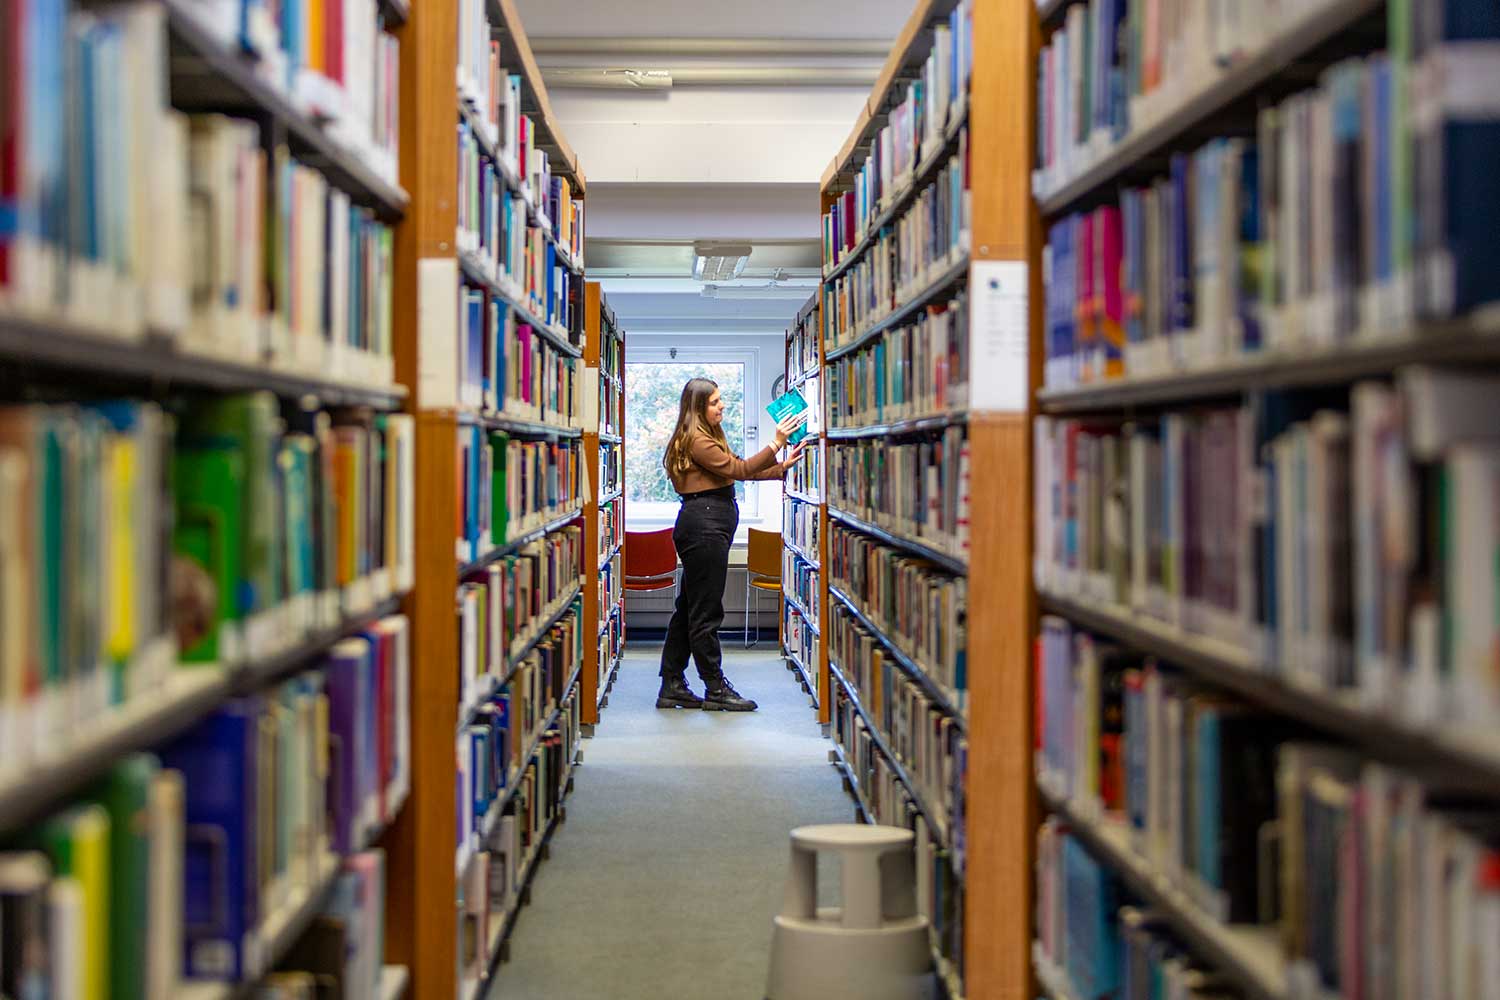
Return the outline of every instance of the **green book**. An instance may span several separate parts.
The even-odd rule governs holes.
[[[245,459],[242,451],[226,440],[218,445],[181,448],[175,457],[174,480],[177,520],[174,531],[174,551],[199,565],[211,578],[217,589],[212,625],[200,641],[183,651],[180,658],[189,662],[216,661],[229,650],[221,648],[221,628],[242,618],[241,586],[243,543]]]
[[[269,608],[276,602],[280,551],[277,513],[279,505],[274,473],[279,417],[276,397],[268,392],[255,392],[218,398],[195,405],[183,420],[179,444],[191,448],[230,448],[243,454],[241,501],[240,567],[237,600],[239,618]]]
[[[508,508],[507,473],[509,436],[500,432],[491,432],[490,441],[494,456],[492,464],[491,512],[491,541],[494,546],[504,545],[508,540],[509,513]]]
[[[148,893],[150,858],[149,798],[152,784],[161,768],[155,755],[140,752],[123,758],[91,791],[90,797],[107,811],[109,818],[109,878],[111,902],[109,953],[111,974],[109,996],[114,1000],[146,1000],[145,966],[148,949]]]
[[[792,389],[772,401],[767,407],[768,412],[778,424],[787,417],[803,413],[808,409],[808,404],[797,389]],[[789,444],[796,445],[807,435],[806,421],[788,437]]]
[[[108,1000],[111,977],[110,919],[111,915],[110,882],[110,818],[105,808],[97,804],[79,804],[47,820],[38,831],[39,845],[48,855],[58,875],[72,878],[81,889],[83,938],[77,951],[84,959],[79,1000]]]

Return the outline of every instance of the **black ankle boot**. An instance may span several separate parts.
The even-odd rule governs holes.
[[[706,689],[706,695],[701,707],[706,711],[719,711],[748,712],[755,711],[758,707],[756,702],[739,695],[726,679],[721,676],[717,681],[708,685]]]
[[[664,677],[661,686],[656,703],[657,709],[668,709],[672,708],[695,709],[701,708],[703,703],[689,688],[684,678],[680,677],[670,680]]]

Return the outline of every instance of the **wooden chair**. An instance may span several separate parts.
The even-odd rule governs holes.
[[[747,529],[748,547],[746,570],[746,592],[745,605],[746,611],[745,648],[754,644],[750,639],[749,618],[751,614],[751,591],[756,592],[756,605],[757,620],[754,643],[758,643],[760,636],[758,617],[758,592],[781,593],[782,539],[780,532],[763,531],[752,527]],[[778,614],[778,639],[781,634],[782,615]]]

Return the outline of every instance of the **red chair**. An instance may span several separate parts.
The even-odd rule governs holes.
[[[672,536],[672,527],[647,532],[625,531],[625,574],[623,586],[626,591],[658,591],[671,588],[676,592],[678,558]]]

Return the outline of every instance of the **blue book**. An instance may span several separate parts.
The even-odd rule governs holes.
[[[362,639],[347,639],[335,646],[327,662],[327,690],[329,694],[329,729],[330,773],[329,794],[330,832],[335,850],[344,855],[354,851],[356,836],[356,822],[362,802],[354,764],[363,755],[359,745],[364,733],[359,721],[364,710],[365,688],[362,677],[370,646]]]
[[[1192,330],[1194,323],[1193,266],[1194,262],[1191,240],[1191,202],[1188,195],[1192,162],[1187,155],[1177,154],[1172,157],[1170,171],[1171,176],[1172,228],[1170,239],[1171,293],[1169,330],[1175,332]]]
[[[766,409],[778,424],[787,417],[802,413],[808,409],[808,404],[799,391],[793,389],[771,401]],[[788,437],[789,443],[794,445],[802,441],[807,433],[806,422]]]
[[[184,970],[187,977],[214,980],[241,980],[260,972],[245,947],[261,920],[257,826],[260,784],[258,742],[265,703],[257,696],[231,700],[161,751],[162,767],[181,771],[186,789],[183,928]]]

